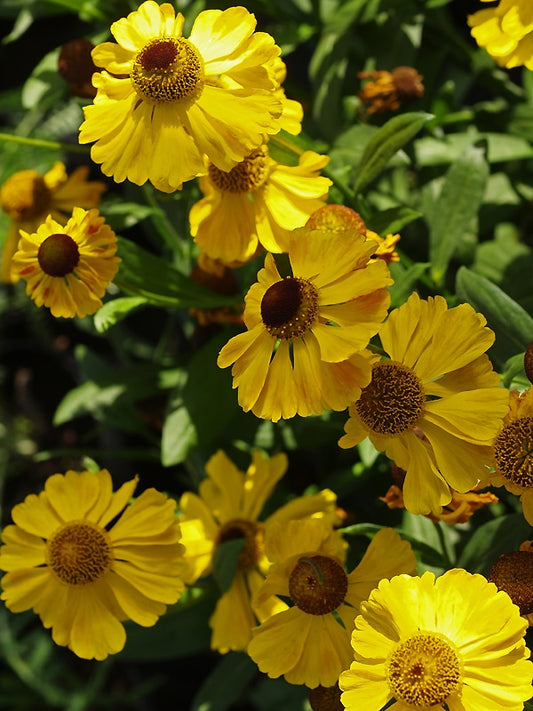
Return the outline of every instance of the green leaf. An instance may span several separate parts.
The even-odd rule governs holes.
[[[519,353],[507,360],[503,367],[501,375],[502,379],[502,385],[507,388],[514,389],[525,389],[529,388],[531,384],[525,373],[524,357],[525,353]]]
[[[432,114],[420,112],[411,112],[394,117],[384,124],[370,140],[367,145],[358,168],[353,188],[355,193],[359,193],[378,176],[394,154],[411,140],[420,130],[425,123],[433,118]]]
[[[23,85],[21,97],[24,108],[29,109],[38,107],[42,110],[56,106],[60,99],[66,96],[68,92],[67,85],[59,73],[57,68],[59,53],[59,48],[47,53],[33,70],[30,76]]]
[[[456,281],[456,293],[462,301],[470,303],[476,310],[484,315],[490,328],[494,330],[496,337],[495,343],[491,350],[491,354],[502,364],[512,356],[525,351],[531,339],[533,332],[533,318],[518,304],[497,286],[485,278],[475,273],[463,266],[458,271]]]
[[[146,628],[133,624],[127,624],[127,640],[124,649],[117,656],[117,660],[131,662],[153,662],[187,657],[209,649],[211,633],[207,622],[213,611],[217,596],[208,593],[194,599],[195,589],[190,593],[185,593],[178,604],[171,607],[155,626]]]
[[[160,306],[190,308],[215,308],[225,305],[238,303],[239,299],[220,295],[210,291],[196,283],[176,270],[163,259],[154,255],[126,239],[118,237],[118,255],[123,259],[114,282],[121,290],[144,297],[146,301]]]
[[[452,165],[447,173],[439,195],[428,216],[430,236],[430,261],[432,262],[431,275],[436,284],[441,285],[445,276],[448,265],[458,245],[475,218],[482,202],[489,172],[488,166],[484,158],[484,150],[472,147],[466,151],[465,155]]]
[[[232,585],[238,566],[239,557],[243,549],[245,542],[245,538],[237,538],[237,539],[225,541],[217,545],[212,560],[213,572],[213,576],[219,588],[221,593],[225,593]]]
[[[233,416],[239,409],[235,392],[231,386],[231,375],[229,371],[220,369],[216,363],[218,353],[228,338],[226,333],[222,333],[194,354],[187,366],[187,376],[179,383],[170,400],[163,428],[161,445],[162,451],[161,457],[164,466],[171,466],[182,462],[195,446],[213,446],[213,442],[220,436]]]
[[[144,297],[135,296],[131,297],[125,297],[114,299],[105,303],[94,315],[94,324],[96,329],[99,333],[103,333],[116,323],[124,318],[133,310],[148,303]]]
[[[205,679],[192,701],[190,711],[226,711],[232,708],[237,708],[236,703],[246,687],[258,673],[257,667],[253,661],[244,653],[231,652],[222,658],[216,667]]]
[[[469,147],[477,143],[481,140],[485,141],[487,145],[487,160],[490,164],[531,158],[533,154],[533,148],[525,138],[501,133],[479,132],[474,129],[463,133],[451,134],[442,139],[426,136],[416,140],[414,147],[417,165],[423,167],[441,165],[452,163],[459,159]]]
[[[488,574],[492,566],[500,555],[518,549],[522,542],[531,537],[531,528],[521,513],[502,516],[481,525],[470,535],[457,563],[457,567],[461,567],[472,573]]]
[[[348,53],[352,39],[346,34],[331,33],[327,32],[319,40],[309,66],[309,72],[313,85],[313,117],[321,129],[323,136],[331,141],[339,132],[342,125],[341,97],[348,64]],[[336,111],[334,107],[338,107]]]
[[[389,288],[391,296],[391,308],[395,308],[403,304],[407,299],[415,287],[420,278],[422,277],[429,267],[429,263],[417,263],[413,264],[406,269],[401,263],[396,263],[392,262],[389,266],[392,277],[395,281]]]
[[[400,232],[404,226],[422,217],[422,213],[406,206],[401,206],[388,209],[375,214],[371,218],[366,221],[367,227],[382,236],[389,234],[394,234]]]

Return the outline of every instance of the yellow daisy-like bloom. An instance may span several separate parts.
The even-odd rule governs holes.
[[[114,493],[111,477],[107,469],[96,472],[68,472],[48,477],[43,493],[30,495],[11,510],[14,524],[3,528],[0,552],[0,569],[9,572],[1,579],[2,598],[10,611],[17,613],[31,609],[39,615],[44,626],[51,629],[55,644],[69,647],[78,657],[101,660],[122,650],[127,639],[122,621],[131,620],[142,626],[153,626],[169,605],[177,601],[184,587],[182,576],[184,564],[179,525],[175,516],[175,502],[153,488],[147,489],[128,506],[137,484],[137,478],[127,482]]]
[[[265,602],[273,595],[280,595],[290,599],[294,605],[275,614],[253,630],[253,637],[248,647],[248,654],[271,679],[283,676],[290,683],[329,687],[335,684],[341,671],[347,669],[352,659],[350,640],[354,619],[362,602],[381,579],[402,573],[415,573],[416,559],[411,548],[393,529],[382,529],[375,535],[359,565],[348,575],[344,570],[345,547],[337,532],[332,533],[320,520],[290,521],[286,526],[277,525],[268,532],[266,540],[266,553],[273,564],[257,597],[257,602]]]
[[[414,292],[401,307],[392,311],[380,334],[382,345],[389,358],[373,363],[371,383],[362,391],[361,398],[350,406],[350,417],[345,426],[346,433],[338,443],[343,448],[353,447],[368,436],[376,448],[383,452],[406,472],[403,490],[405,506],[412,513],[441,513],[441,507],[451,502],[452,489],[461,493],[487,483],[491,461],[491,443],[506,414],[508,396],[485,353],[494,341],[494,333],[485,327],[486,319],[467,304],[448,309],[445,299],[439,296],[424,301]]]
[[[500,432],[495,437],[492,449],[495,470],[491,477],[491,484],[498,487],[503,485],[510,492],[520,497],[524,516],[530,525],[533,525],[533,390],[530,388],[522,393],[514,390],[509,393],[509,410]]]
[[[497,6],[483,9],[468,17],[468,23],[471,28],[471,33],[479,46],[485,49],[497,62],[501,66],[509,68],[525,65],[528,69],[533,70],[533,4],[528,0],[501,0]],[[481,0],[486,3],[491,0]]]
[[[258,280],[247,293],[243,319],[248,330],[234,337],[222,348],[217,363],[223,368],[233,364],[233,387],[238,389],[239,404],[246,411],[251,410],[256,416],[274,421],[299,415],[306,416],[328,409],[340,411],[357,398],[370,377],[370,361],[365,349],[385,317],[390,300],[386,286],[392,283],[387,265],[381,260],[370,260],[378,245],[356,232],[336,234],[301,227],[290,234],[288,254],[293,276],[281,277],[271,254],[267,254],[264,268],[258,273]]]
[[[225,10],[207,10],[200,13],[194,22],[188,40],[181,35],[185,18],[168,3],[161,4],[148,0],[135,11],[114,23],[110,28],[118,44],[108,42],[98,45],[92,53],[95,64],[104,70],[92,76],[97,92],[93,105],[84,108],[85,120],[80,129],[79,142],[84,143],[96,141],[91,150],[91,158],[102,165],[102,171],[120,183],[126,179],[141,186],[149,179],[160,191],[171,192],[181,187],[182,183],[204,172],[204,154],[221,170],[228,171],[281,127],[278,120],[284,108],[279,95],[273,63],[281,51],[269,34],[255,31],[256,19],[243,7],[232,7]]]
[[[97,206],[106,186],[102,181],[88,181],[89,167],[80,165],[69,176],[63,163],[57,162],[43,177],[35,170],[22,170],[10,176],[0,188],[0,207],[11,219],[2,254],[1,273],[1,281],[12,284],[20,279],[13,267],[11,261],[19,243],[19,229],[30,233],[35,232],[49,214],[60,224],[65,225],[74,207],[81,207],[87,209]]]
[[[102,305],[101,298],[117,272],[120,259],[115,255],[117,248],[117,237],[96,209],[86,211],[80,208],[74,208],[71,219],[64,226],[54,220],[51,214],[33,235],[22,231],[18,251],[14,254],[12,262],[15,273],[27,281],[26,292],[38,306],[46,305],[55,317],[82,317],[96,312]]]
[[[250,639],[253,626],[286,606],[280,599],[273,598],[259,604],[252,604],[251,598],[262,584],[269,566],[264,547],[265,532],[278,521],[285,525],[288,520],[316,516],[324,520],[327,530],[340,521],[335,513],[336,497],[332,491],[324,490],[314,495],[298,497],[280,508],[263,521],[258,520],[263,508],[272,491],[287,469],[287,456],[281,453],[269,459],[258,451],[253,452],[251,463],[246,472],[240,471],[231,461],[221,449],[206,464],[207,478],[200,482],[199,495],[187,491],[180,499],[182,538],[189,567],[184,580],[189,584],[210,573],[218,546],[227,541],[244,538],[244,545],[238,561],[237,572],[230,588],[221,595],[209,623],[212,629],[211,647],[223,653],[233,650],[245,650]]]
[[[343,692],[341,699],[346,711],[379,711],[392,699],[396,700],[388,708],[398,711],[488,711],[521,711],[525,700],[530,699],[533,664],[527,660],[529,653],[524,641],[524,633],[527,625],[506,593],[500,591],[479,574],[473,575],[461,569],[452,569],[435,580],[434,573],[426,572],[420,577],[398,576],[390,580],[382,580],[366,602],[361,605],[361,615],[356,618],[352,641],[355,659],[350,668],[340,675],[339,685]]]
[[[270,252],[288,251],[290,231],[303,225],[311,214],[324,204],[332,181],[319,175],[320,169],[327,165],[329,158],[308,150],[300,156],[298,166],[286,166],[272,159],[265,145],[255,150],[228,172],[221,171],[210,162],[207,166],[207,175],[199,180],[204,197],[193,206],[190,215],[191,233],[199,246],[206,254],[227,264],[246,262],[255,255],[260,245]]]

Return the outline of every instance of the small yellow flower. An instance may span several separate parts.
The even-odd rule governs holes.
[[[80,208],[74,208],[71,218],[64,227],[49,216],[33,235],[22,231],[18,249],[12,260],[15,273],[27,281],[26,292],[38,306],[47,306],[55,317],[81,317],[92,314],[102,306],[101,299],[117,271],[120,260],[116,255],[117,241],[115,234],[100,215],[97,209],[86,211]]]
[[[80,165],[68,176],[64,165],[57,161],[52,168],[43,176],[31,169],[17,172],[8,178],[0,189],[0,207],[12,219],[3,249],[1,269],[1,279],[5,282],[16,282],[19,278],[12,267],[11,261],[19,243],[19,229],[32,233],[43,223],[49,214],[62,225],[66,224],[68,217],[75,206],[87,209],[97,206],[106,186],[102,181],[88,181],[89,167]]]
[[[452,569],[435,580],[434,573],[426,572],[420,578],[401,575],[382,581],[361,606],[361,614],[356,618],[352,644],[355,661],[340,676],[341,699],[346,711],[379,711],[393,699],[392,708],[404,711],[491,711],[521,711],[525,700],[530,699],[533,667],[523,638],[527,625],[506,593],[499,591],[481,575],[473,575],[461,569]]]
[[[530,0],[501,0],[497,6],[480,10],[468,17],[468,23],[471,28],[471,33],[480,47],[484,48],[497,62],[500,66],[511,68],[523,65],[533,71],[533,5]],[[486,3],[491,0],[481,0]]]
[[[275,421],[296,415],[307,416],[328,409],[341,411],[359,397],[362,388],[370,381],[370,356],[365,350],[371,337],[377,332],[386,314],[390,299],[386,286],[392,283],[387,265],[381,260],[369,260],[378,245],[355,231],[336,234],[301,227],[290,234],[288,253],[293,275],[281,278],[271,253],[266,256],[264,269],[258,273],[258,281],[248,291],[243,319],[248,330],[232,338],[222,349],[218,358],[218,365],[223,368],[232,364],[233,387],[238,389],[239,404],[246,411],[251,410],[256,416]]]
[[[357,401],[350,406],[350,416],[339,444],[343,448],[354,447],[368,436],[378,450],[383,452],[406,472],[403,491],[406,508],[412,513],[439,514],[452,498],[452,489],[462,493],[488,482],[492,441],[506,413],[508,396],[485,353],[494,340],[494,333],[485,327],[486,319],[467,304],[448,309],[445,299],[439,296],[424,301],[414,292],[401,307],[391,312],[380,333],[383,349],[390,358],[375,362],[372,367],[372,379]]]
[[[1,581],[3,591],[1,596],[9,610],[16,613],[32,609],[39,615],[44,626],[51,629],[55,644],[68,647],[80,658],[101,660],[122,650],[127,639],[122,621],[131,620],[144,627],[153,626],[169,604],[176,603],[184,587],[182,576],[184,564],[179,525],[175,516],[175,502],[153,488],[146,490],[128,506],[137,484],[137,478],[127,482],[113,493],[110,472],[103,470],[94,473],[69,471],[48,477],[43,493],[30,495],[11,510],[14,524],[4,527],[0,552],[0,570],[8,571]]]
[[[259,604],[252,604],[251,597],[263,582],[269,563],[264,547],[265,534],[277,521],[285,525],[289,520],[314,516],[324,519],[329,531],[338,520],[335,510],[336,495],[328,489],[314,495],[297,497],[275,511],[264,520],[260,520],[261,511],[275,486],[287,469],[287,456],[281,453],[269,459],[257,450],[253,454],[251,463],[246,472],[239,471],[223,451],[218,451],[206,464],[207,478],[200,483],[198,495],[188,491],[180,499],[182,542],[186,547],[185,556],[189,567],[184,579],[189,585],[210,573],[218,546],[229,540],[244,539],[244,546],[239,558],[237,572],[230,588],[221,595],[209,623],[212,629],[211,647],[223,653],[233,650],[245,650],[251,636],[251,631],[257,620],[262,621],[279,609],[285,609],[286,605],[276,597]]]
[[[95,142],[91,150],[91,158],[102,166],[102,171],[118,182],[128,180],[140,186],[149,180],[159,190],[171,192],[181,187],[184,182],[204,173],[204,154],[219,170],[228,171],[266,140],[267,136],[281,129],[280,117],[287,107],[277,79],[280,70],[274,63],[281,51],[269,34],[255,31],[256,18],[243,7],[203,11],[195,18],[189,38],[182,37],[184,18],[170,3],[158,4],[152,0],[146,0],[134,11],[110,26],[117,43],[106,42],[97,46],[92,53],[95,64],[104,69],[92,76],[97,92],[93,105],[84,108],[85,120],[81,126],[79,139],[81,143]]]
[[[524,516],[530,525],[533,525],[533,388],[520,393],[514,390],[509,393],[509,410],[502,427],[495,439],[492,447],[493,461],[495,470],[491,477],[491,484],[498,487],[503,485],[510,492],[520,497]]]
[[[272,678],[283,676],[289,683],[306,685],[313,688],[319,685],[329,687],[335,684],[341,671],[347,668],[352,658],[350,640],[354,619],[362,602],[381,579],[401,573],[415,573],[416,559],[410,546],[392,529],[382,529],[375,536],[358,566],[349,575],[344,572],[345,545],[337,532],[333,532],[320,520],[305,520],[270,527],[266,540],[266,554],[273,563],[263,585],[258,591],[257,602],[265,602],[274,594],[292,600],[292,606],[273,615],[253,630],[253,637],[247,651],[262,671]]]
[[[320,170],[328,163],[329,158],[310,151],[301,154],[298,166],[286,166],[269,157],[268,147],[264,145],[254,151],[228,172],[221,171],[211,163],[207,163],[207,175],[199,180],[204,197],[192,207],[190,214],[191,233],[199,246],[206,254],[227,264],[247,261],[254,256],[260,246],[271,252],[287,251],[290,231],[305,224],[309,216],[325,203],[331,181],[319,175]]]

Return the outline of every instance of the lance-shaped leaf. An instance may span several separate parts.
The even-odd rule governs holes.
[[[367,144],[357,171],[353,188],[355,193],[359,193],[380,174],[393,155],[410,141],[419,131],[426,122],[433,118],[432,114],[421,112],[410,112],[392,118],[380,128]]]
[[[533,337],[533,318],[516,302],[497,286],[489,280],[462,266],[457,273],[456,284],[456,292],[460,299],[469,303],[487,319],[488,326],[494,330],[496,335],[496,340],[490,354],[503,365],[512,355],[524,352]]]
[[[433,205],[430,213],[426,216],[430,232],[430,260],[432,264],[431,273],[434,282],[440,286],[446,273],[447,268],[459,243],[472,224],[480,208],[488,179],[489,171],[484,155],[484,149],[471,146],[448,170],[439,195]]]
[[[147,302],[162,306],[188,308],[194,307],[207,309],[238,303],[240,298],[230,297],[217,294],[203,287],[181,273],[170,265],[163,259],[138,246],[129,240],[119,238],[119,245],[118,254],[122,259],[117,276],[114,279],[114,283],[124,292],[144,297]]]

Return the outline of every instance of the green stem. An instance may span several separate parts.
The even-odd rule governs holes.
[[[67,144],[60,142],[43,139],[31,138],[12,134],[0,133],[0,141],[10,142],[56,150],[61,150],[69,152],[82,153],[87,153],[91,150],[89,146],[82,146],[75,144]]]

